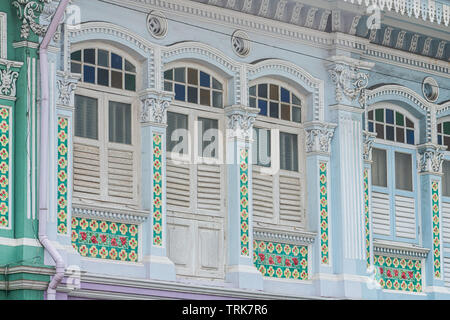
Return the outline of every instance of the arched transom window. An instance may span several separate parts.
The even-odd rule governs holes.
[[[93,48],[88,48],[73,52],[71,55],[71,71],[74,73],[78,73],[82,74],[82,81],[85,83],[89,83],[123,90],[136,91],[136,66],[120,55],[108,50]]]
[[[437,128],[438,144],[441,145],[448,146],[447,151],[450,151],[450,121],[446,122],[438,123]]]
[[[223,108],[224,91],[222,83],[210,74],[199,69],[186,67],[181,67],[168,70],[164,72],[164,91],[171,91],[175,93],[175,100],[196,104],[218,108]]]
[[[262,83],[249,88],[249,103],[250,107],[260,108],[260,115],[267,116],[273,118],[301,123],[301,110],[302,102],[294,93],[280,85],[267,83]]]
[[[414,133],[415,127],[414,122],[403,114],[395,110],[387,108],[378,108],[368,112],[368,128],[370,132],[377,132],[377,138],[391,141],[415,145],[415,138]]]

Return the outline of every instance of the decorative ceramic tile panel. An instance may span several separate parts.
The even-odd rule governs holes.
[[[370,264],[370,228],[369,195],[369,181],[368,174],[369,176],[369,171],[368,169],[364,169],[363,175],[364,195],[364,216],[365,232],[365,236],[366,256],[367,266],[371,265]]]
[[[422,264],[421,260],[416,260],[404,258],[376,255],[374,257],[374,264],[376,271],[376,280],[380,285],[384,289],[412,292],[422,292]]]
[[[240,238],[241,256],[249,256],[249,215],[248,210],[249,200],[248,191],[249,193],[248,184],[248,149],[241,149],[240,152]]]
[[[10,170],[11,136],[11,116],[10,109],[6,107],[0,107],[0,228],[10,228],[11,219],[10,200]]]
[[[308,250],[307,246],[295,245],[264,241],[255,241],[253,243],[254,248],[253,257],[253,261],[257,269],[261,272],[263,276],[276,278],[297,279],[304,280],[308,279]]]
[[[321,245],[321,264],[329,264],[329,236],[328,203],[328,198],[327,175],[327,163],[321,162],[319,165],[319,178],[320,194],[319,198],[320,202],[320,227],[321,233],[320,237]]]
[[[434,277],[440,279],[441,277],[441,254],[440,231],[440,220],[439,197],[439,182],[433,180],[432,184],[432,188],[431,192],[432,198],[432,209],[433,243],[433,269]]]
[[[57,134],[57,233],[61,235],[66,235],[68,231],[68,160],[69,139],[68,128],[68,119],[64,117],[58,117]]]
[[[163,166],[162,159],[162,138],[161,134],[154,133],[153,136],[153,225],[153,246],[162,246],[163,240],[162,234],[163,218],[163,179],[162,170]]]
[[[84,218],[76,217],[72,217],[72,245],[82,256],[87,257],[104,259],[136,262],[138,259],[138,226],[136,225]]]

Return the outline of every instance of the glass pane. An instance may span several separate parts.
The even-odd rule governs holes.
[[[440,133],[442,133],[442,124],[438,124],[437,128],[437,132]]]
[[[111,53],[111,66],[112,68],[122,70],[123,68],[123,61],[122,57],[114,53]]]
[[[175,71],[175,81],[185,83],[185,68],[176,68]]]
[[[395,152],[395,171],[396,189],[412,191],[412,166],[411,155],[402,153]]]
[[[278,103],[270,102],[270,117],[277,118],[279,118],[279,105]]]
[[[215,89],[222,90],[223,88],[222,84],[221,84],[217,79],[213,78],[213,88]]]
[[[218,108],[223,108],[223,96],[222,92],[213,91],[212,93],[213,99],[213,107]]]
[[[181,154],[188,154],[188,117],[187,115],[170,112],[167,112],[167,120],[168,122],[166,139],[167,152],[175,152]]]
[[[210,90],[206,89],[200,89],[200,103],[201,105],[210,106],[210,97],[211,95]]]
[[[198,124],[199,132],[198,136],[199,140],[199,156],[211,158],[218,158],[218,120],[203,118],[198,118]]]
[[[84,82],[91,83],[95,84],[95,67],[93,67],[85,65],[84,68]]]
[[[81,74],[81,64],[75,63],[71,63],[71,72],[74,73]]]
[[[281,90],[281,102],[291,103],[290,102],[290,92],[286,89],[282,87]]]
[[[280,169],[285,170],[294,171],[298,171],[298,154],[297,135],[280,132]]]
[[[442,135],[438,135],[438,144],[440,145],[444,144],[442,142]]]
[[[292,121],[294,122],[301,123],[301,108],[293,106],[292,109]]]
[[[112,87],[120,89],[123,89],[123,73],[121,72],[116,71],[112,71],[111,76],[111,83]]]
[[[173,86],[171,82],[169,82],[165,81],[164,84],[164,89],[165,91],[169,91],[169,92],[173,91]]]
[[[387,167],[386,150],[373,148],[372,153],[372,158],[373,162],[372,167],[372,185],[376,186],[387,187]]]
[[[209,88],[211,83],[210,76],[210,75],[201,71],[200,72],[200,86],[207,87]]]
[[[258,97],[265,98],[267,98],[267,84],[259,84],[258,87]]]
[[[185,101],[185,85],[175,84],[175,100],[184,101]]]
[[[301,101],[298,97],[293,94],[292,95],[292,103],[296,105],[301,105]]]
[[[442,191],[444,196],[450,197],[450,161],[443,161],[442,172],[443,170],[442,185]]]
[[[194,69],[188,68],[188,82],[189,84],[198,85],[198,70]]]
[[[290,115],[290,106],[288,105],[282,104],[281,107],[281,119],[290,121],[291,120]]]
[[[127,60],[125,60],[125,69],[126,71],[135,73],[136,72],[136,68],[132,63]]]
[[[414,132],[415,131],[407,129],[409,130],[406,130],[407,142],[407,144],[411,144],[413,145],[415,144],[414,139]]]
[[[450,150],[450,137],[446,136],[444,136],[444,145],[448,146],[449,148],[446,150]]]
[[[97,83],[98,85],[109,86],[109,70],[105,69],[98,68],[97,71]]]
[[[449,135],[450,135],[450,122],[444,122],[443,125],[443,130],[444,134]]]
[[[391,141],[395,141],[394,136],[394,127],[392,126],[386,126],[386,139]]]
[[[409,128],[414,128],[414,123],[408,118],[406,118],[406,126]]]
[[[394,124],[394,114],[393,110],[387,109],[386,110],[386,123],[390,124]]]
[[[252,150],[253,164],[266,167],[271,167],[271,139],[270,130],[258,128],[253,128],[253,145]]]
[[[279,87],[276,85],[271,84],[270,87],[270,99],[279,101]]]
[[[263,100],[258,100],[258,107],[260,110],[260,114],[266,116],[267,116],[267,101]]]
[[[384,109],[378,109],[375,111],[375,115],[376,121],[383,122],[384,122]]]
[[[86,138],[94,139],[98,139],[98,103],[97,99],[92,98],[78,95],[75,95],[75,136]]]
[[[374,110],[368,112],[368,118],[369,120],[373,120],[373,111]]]
[[[98,52],[98,65],[101,66],[105,67],[109,67],[109,52],[104,50],[99,49]]]
[[[256,98],[249,98],[249,106],[253,108],[256,108]]]
[[[370,133],[371,132],[374,132],[374,126],[373,122],[369,122],[368,124]]]
[[[252,96],[256,96],[256,86],[252,86],[254,87],[250,87],[249,91],[249,95]]]
[[[400,126],[404,126],[404,117],[401,113],[397,112],[396,113],[396,124]]]
[[[198,103],[198,88],[196,87],[188,87],[188,99],[187,101],[191,103]]]
[[[94,64],[96,63],[95,56],[95,49],[85,49],[84,52],[84,61],[85,63]]]
[[[405,133],[404,135],[405,129],[403,128],[396,128],[396,141],[402,143],[406,142],[405,141]]]
[[[127,74],[129,73],[125,74],[125,88],[126,90],[135,91],[136,89],[136,76],[132,74]]]
[[[74,52],[71,54],[71,58],[72,60],[81,62],[81,50]]]
[[[109,141],[116,143],[131,144],[131,105],[117,102],[109,101]]]
[[[376,124],[376,129],[377,137],[375,138],[384,139],[384,125],[382,124]]]
[[[164,79],[167,80],[173,80],[173,69],[169,70],[168,70],[164,72]]]

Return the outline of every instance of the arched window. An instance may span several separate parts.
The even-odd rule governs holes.
[[[80,73],[82,76],[81,80],[84,82],[123,90],[136,91],[136,66],[131,62],[122,56],[112,51],[94,48],[88,48],[76,51],[71,54],[71,71],[74,73]]]
[[[165,91],[173,91],[175,94],[175,100],[206,106],[211,106],[217,108],[223,108],[224,104],[223,103],[223,84],[218,80],[207,72],[191,67],[180,67],[171,69],[164,72],[164,85]]]
[[[296,228],[304,228],[304,192],[305,188],[304,167],[304,155],[303,150],[304,140],[301,128],[302,116],[303,96],[297,93],[295,89],[286,83],[269,77],[259,79],[250,84],[249,91],[249,106],[261,109],[254,124],[252,152],[253,166],[253,197],[254,219],[257,224],[271,226],[276,225],[286,231],[292,231]]]
[[[100,46],[92,46],[82,47],[75,45],[71,57],[71,70],[75,73],[81,73],[81,80],[75,92],[75,110],[74,115],[73,200],[74,206],[79,206],[106,207],[111,210],[117,209],[124,210],[140,209],[139,191],[138,182],[140,162],[139,144],[140,144],[138,115],[139,107],[136,93],[138,74],[137,62],[127,54],[110,45],[104,44]]]
[[[418,121],[404,110],[398,106],[388,103],[380,103],[368,110],[368,131],[377,133],[372,152],[372,213],[374,236],[377,238],[418,243],[418,193],[417,166],[416,150],[415,146],[418,134]]]
[[[415,125],[410,119],[400,112],[389,108],[378,108],[368,112],[368,118],[369,132],[377,132],[377,138],[401,143],[405,143],[413,145],[415,144],[415,135],[414,133]]]
[[[301,112],[302,101],[292,92],[281,85],[272,83],[260,83],[249,88],[249,107],[258,107],[260,110],[260,115],[268,117],[301,123],[302,119]]]

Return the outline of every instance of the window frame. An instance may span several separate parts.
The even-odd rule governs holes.
[[[409,112],[403,108],[388,102],[380,102],[369,106],[368,111],[376,110],[380,108],[391,109],[400,113],[409,118],[414,124],[414,145],[399,142],[376,138],[373,144],[373,148],[386,150],[387,164],[387,187],[376,186],[371,184],[372,192],[387,194],[390,200],[389,204],[390,212],[389,216],[390,224],[390,236],[380,235],[376,235],[377,239],[396,241],[420,245],[421,239],[421,235],[418,231],[422,224],[420,218],[420,188],[419,183],[417,161],[418,157],[417,152],[417,145],[419,145],[420,129],[419,125],[420,121]],[[414,199],[416,228],[415,233],[415,239],[410,239],[396,236],[396,227],[395,220],[396,216],[395,205],[395,196],[409,197]],[[403,153],[411,155],[412,167],[412,191],[402,190],[396,188],[395,173],[395,153]]]

